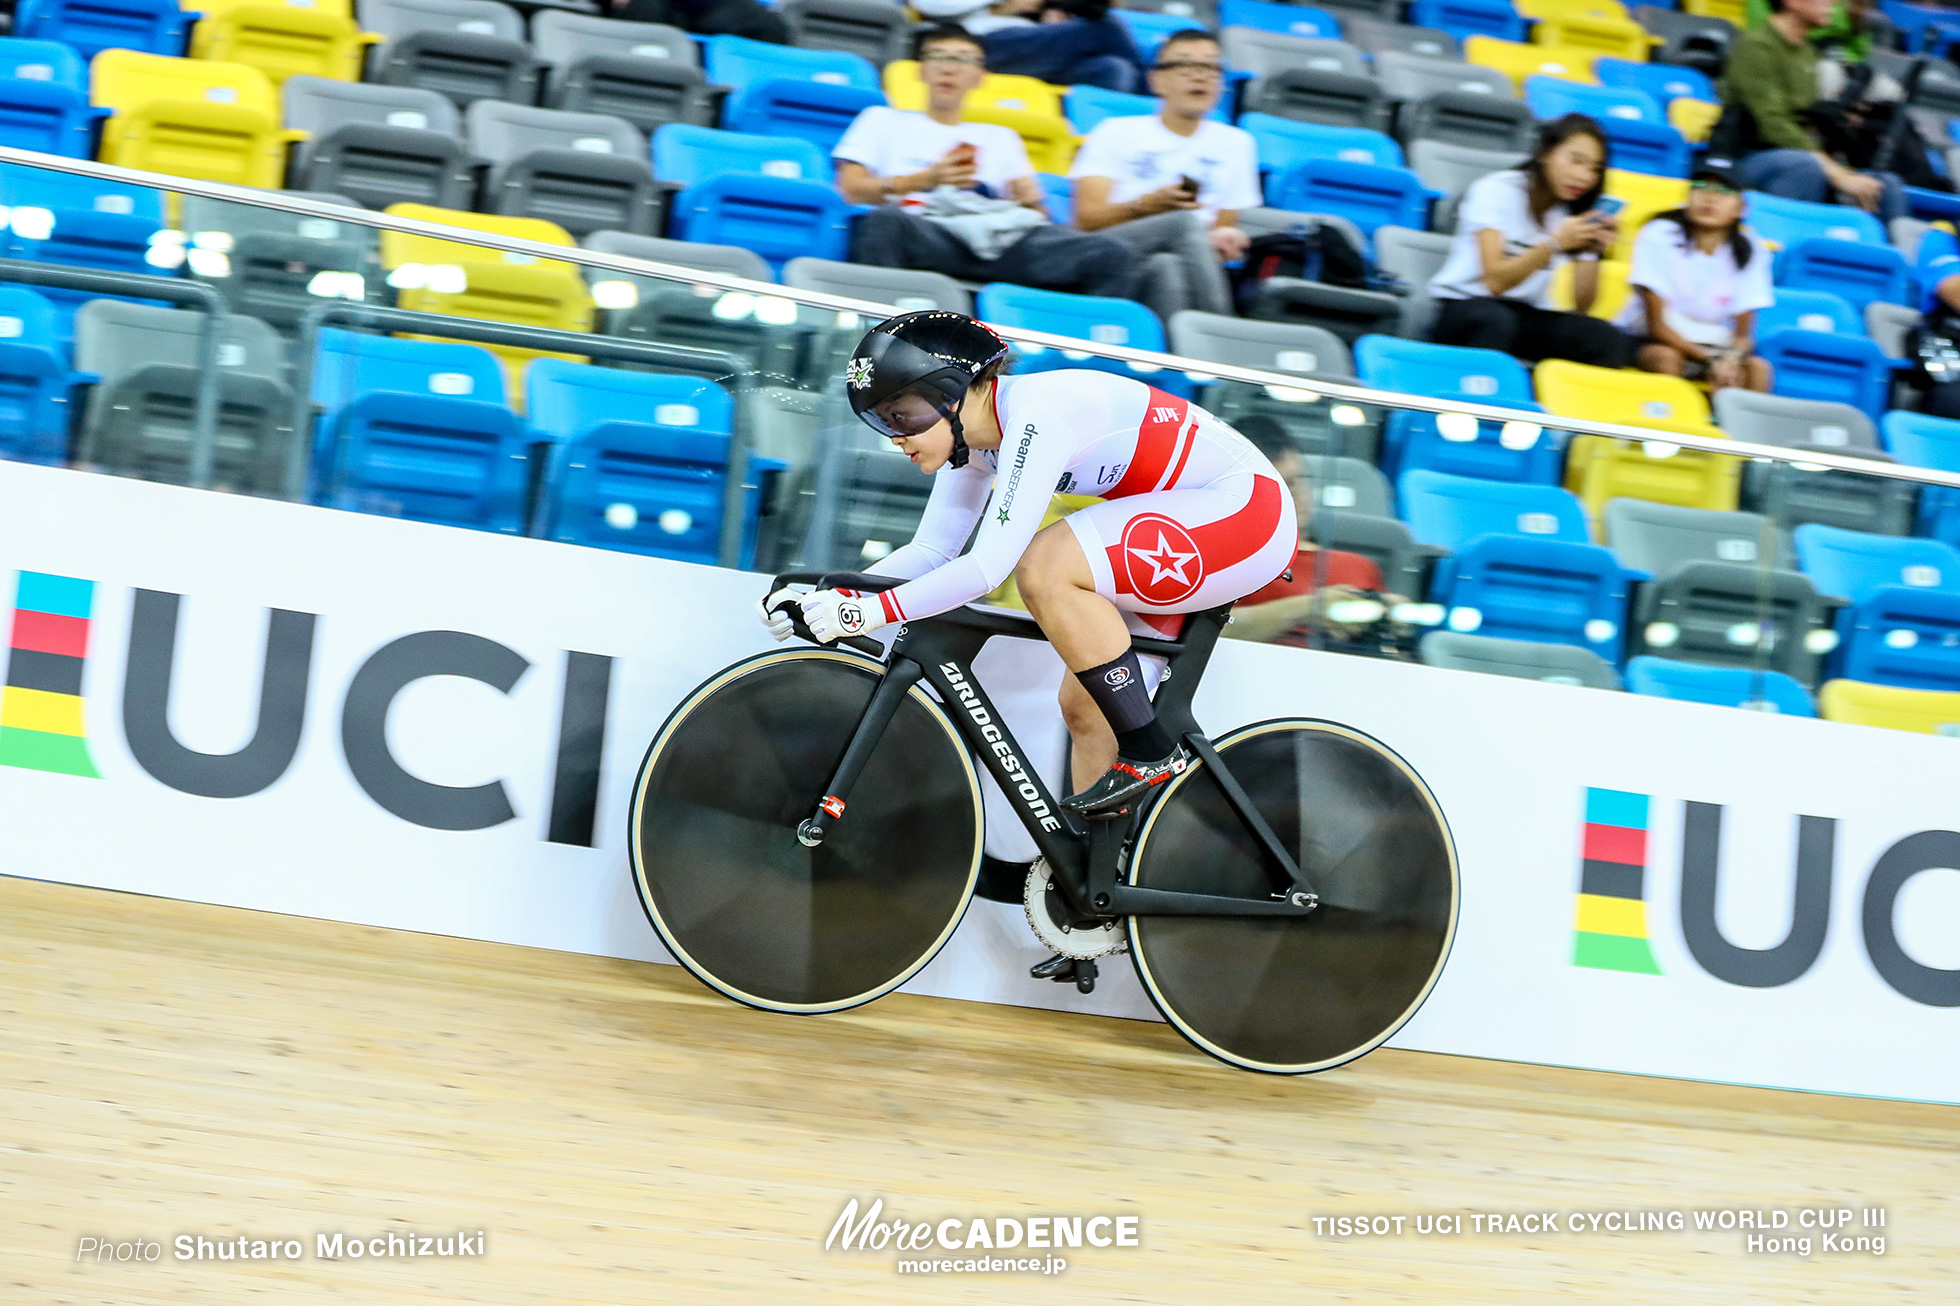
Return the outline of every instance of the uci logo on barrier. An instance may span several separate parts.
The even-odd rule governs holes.
[[[240,798],[263,792],[287,772],[299,748],[312,672],[316,614],[278,609],[268,611],[256,720],[249,742],[229,755],[198,752],[181,744],[168,722],[181,595],[137,588],[133,593],[120,711],[128,750],[145,773],[173,790],[209,798]],[[432,676],[470,678],[508,695],[533,664],[496,640],[445,629],[406,634],[373,651],[354,672],[343,699],[338,725],[343,756],[356,783],[373,802],[401,819],[433,830],[464,831],[493,827],[517,817],[503,780],[467,787],[436,784],[413,775],[398,761],[386,738],[389,710],[408,685]],[[0,765],[97,778],[83,715],[82,684],[96,584],[87,579],[20,571],[12,617],[5,688],[0,691]],[[613,658],[566,650],[547,841],[592,847]]]
[[[1697,964],[1715,979],[1746,988],[1779,988],[1808,973],[1822,952],[1830,923],[1832,884],[1836,870],[1835,819],[1799,815],[1789,930],[1780,944],[1760,949],[1737,946],[1724,935],[1716,915],[1724,807],[1690,800],[1683,803],[1679,912],[1683,941]],[[1586,794],[1573,964],[1582,967],[1661,975],[1650,946],[1645,897],[1650,795],[1588,787]],[[1861,922],[1865,953],[1882,980],[1905,998],[1931,1007],[1960,1007],[1960,971],[1927,966],[1906,953],[1895,931],[1894,906],[1909,880],[1925,871],[1960,868],[1960,832],[1927,829],[1897,839],[1874,861],[1862,895]]]

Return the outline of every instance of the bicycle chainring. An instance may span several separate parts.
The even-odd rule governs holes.
[[[1084,960],[1107,956],[1127,950],[1128,938],[1120,918],[1075,929],[1064,922],[1070,914],[1066,901],[1053,883],[1046,858],[1039,858],[1030,865],[1024,891],[1024,906],[1031,929],[1044,945],[1071,959]]]

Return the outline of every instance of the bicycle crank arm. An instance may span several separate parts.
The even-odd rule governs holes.
[[[1120,884],[1113,886],[1107,910],[1110,914],[1147,916],[1270,916],[1301,917],[1310,913],[1320,905],[1315,895],[1294,890],[1285,898],[1265,901],[1233,897],[1143,888]]]

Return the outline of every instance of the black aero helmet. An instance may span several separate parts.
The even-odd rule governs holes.
[[[891,439],[920,434],[944,419],[950,420],[954,441],[950,464],[959,469],[969,460],[959,413],[963,397],[983,370],[1006,357],[1009,347],[988,328],[963,314],[939,309],[900,314],[878,325],[864,337],[846,367],[846,387],[854,412],[875,430]]]

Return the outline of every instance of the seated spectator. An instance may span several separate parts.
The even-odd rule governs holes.
[[[1235,224],[1237,211],[1261,203],[1256,143],[1248,132],[1209,118],[1225,88],[1222,52],[1214,36],[1198,28],[1172,34],[1161,46],[1149,81],[1162,106],[1157,115],[1106,118],[1087,135],[1071,170],[1076,226],[1085,231],[1104,231],[1132,246],[1140,256],[1175,254],[1178,274],[1165,282],[1154,277],[1140,296],[1164,320],[1183,308],[1228,315],[1232,312],[1231,291],[1221,263],[1241,259],[1250,240]]]
[[[1770,363],[1753,354],[1755,312],[1774,304],[1769,253],[1742,231],[1743,198],[1732,174],[1705,166],[1693,173],[1687,207],[1655,215],[1635,238],[1628,281],[1634,291],[1618,323],[1635,341],[1635,364],[1646,370],[1707,382],[1711,391],[1732,386],[1767,392],[1772,380]]]
[[[607,16],[620,20],[666,24],[703,36],[724,34],[780,44],[789,44],[788,30],[783,20],[758,0],[615,0]]]
[[[1036,25],[1036,17],[1041,11],[1043,0],[947,0],[915,0],[913,7],[923,16],[934,22],[956,25],[976,36],[984,36],[1010,27],[1031,27]]]
[[[1960,419],[1960,369],[1942,355],[1946,344],[1960,343],[1960,241],[1951,233],[1936,227],[1923,233],[1917,251],[1913,283],[1920,288],[1922,323],[1907,341],[1906,360],[1917,365],[1907,375],[1915,386],[1926,392],[1918,407],[1937,416]]]
[[[1906,212],[1901,180],[1891,173],[1859,172],[1824,152],[1817,132],[1802,120],[1802,113],[1818,100],[1818,60],[1810,36],[1833,21],[1833,0],[1771,0],[1774,11],[1766,22],[1741,34],[1733,44],[1720,89],[1726,113],[1711,136],[1710,155],[1732,159],[1743,187],[1801,201],[1825,202],[1834,196],[1874,213],[1885,222]]]
[[[1008,127],[963,121],[963,101],[987,73],[980,41],[957,27],[937,27],[920,34],[915,47],[929,101],[924,113],[875,106],[860,112],[833,150],[838,186],[847,201],[882,206],[854,220],[851,259],[872,265],[934,271],[972,281],[1002,281],[1040,288],[1115,297],[1129,294],[1136,258],[1130,246],[1117,239],[1058,226],[1047,220],[1042,192],[1020,137]],[[1008,202],[995,205],[975,202],[980,196]]]
[[[989,67],[996,72],[1029,76],[1062,86],[1084,84],[1126,93],[1138,93],[1144,82],[1144,59],[1125,25],[1109,15],[1110,0],[1043,0],[1031,6],[1013,6],[1011,2],[1007,13],[995,16],[1016,16],[1026,7],[1038,14],[1035,23],[990,24],[984,37]]]
[[[1224,634],[1231,638],[1307,647],[1314,632],[1341,642],[1361,634],[1369,623],[1340,620],[1344,605],[1354,605],[1375,594],[1387,608],[1409,601],[1400,596],[1382,594],[1386,584],[1378,564],[1365,556],[1340,550],[1323,550],[1311,543],[1309,526],[1315,502],[1315,489],[1307,472],[1308,464],[1275,419],[1256,414],[1240,418],[1234,426],[1268,457],[1288,485],[1294,499],[1301,541],[1291,567],[1291,580],[1283,576],[1238,602]]]
[[[1609,148],[1599,124],[1583,114],[1569,114],[1544,126],[1532,157],[1519,167],[1490,174],[1471,184],[1461,201],[1453,244],[1445,264],[1428,285],[1439,309],[1430,337],[1435,343],[1496,349],[1530,362],[1556,358],[1605,367],[1626,366],[1631,342],[1611,323],[1584,315],[1595,299],[1599,256],[1617,240],[1617,219],[1598,211]],[[1572,297],[1578,312],[1557,311],[1549,305],[1556,268],[1572,261]]]

